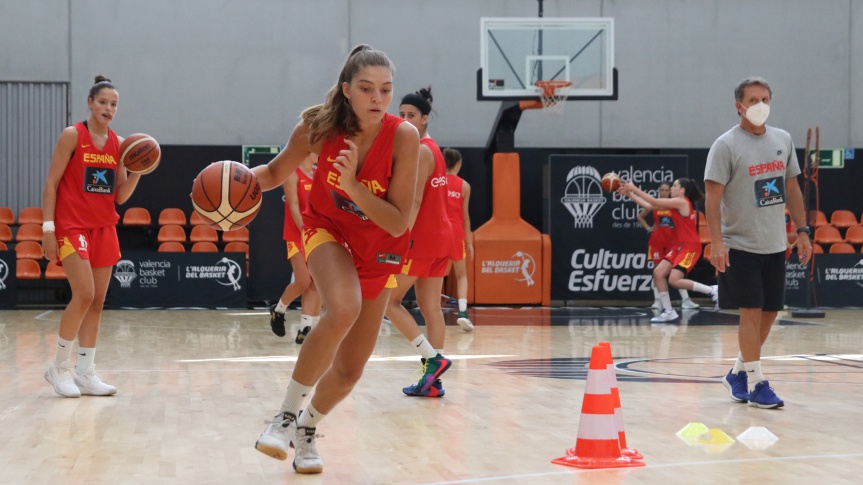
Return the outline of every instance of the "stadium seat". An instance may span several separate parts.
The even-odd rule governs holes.
[[[249,232],[248,228],[244,227],[239,228],[231,231],[227,231],[223,232],[222,237],[223,242],[249,242]]]
[[[814,242],[824,245],[826,245],[844,242],[844,240],[839,232],[839,230],[833,226],[825,225],[826,226],[817,227],[814,236]]]
[[[37,224],[41,225],[43,221],[43,210],[39,207],[25,207],[20,211],[18,218],[18,224]]]
[[[812,243],[812,246],[813,254],[823,254],[824,252],[823,247],[818,243]]]
[[[186,234],[183,226],[173,225],[165,225],[160,227],[157,237],[157,242],[161,243],[171,241],[182,243],[186,243]]]
[[[697,211],[697,226],[707,226],[707,222],[705,213],[701,211]]]
[[[249,247],[248,243],[237,241],[231,241],[226,244],[222,252],[241,252],[245,253],[247,261],[249,257]]]
[[[216,243],[219,239],[217,231],[212,227],[204,225],[198,225],[192,227],[189,239],[189,241],[193,243],[200,242],[209,242]]]
[[[186,251],[185,247],[182,243],[175,241],[168,241],[160,244],[158,248],[158,252],[184,252]]]
[[[836,210],[831,214],[830,225],[842,229],[860,225],[854,213],[848,210]]]
[[[5,207],[0,207],[0,223],[11,225],[15,223],[14,213],[10,207]]]
[[[828,221],[823,211],[817,210],[810,210],[807,218],[809,226],[817,228],[823,226],[829,225]]]
[[[45,279],[52,280],[64,280],[68,279],[67,275],[63,267],[59,265],[53,261],[49,261],[49,262],[45,270]]]
[[[852,226],[847,229],[845,236],[845,242],[856,245],[859,244],[863,244],[863,226]]]
[[[36,280],[41,279],[41,269],[38,262],[32,259],[18,259],[16,265],[16,278],[24,280]]]
[[[200,241],[194,243],[191,249],[191,252],[219,252],[217,247],[215,243],[207,241]]]
[[[23,241],[35,241],[41,243],[43,238],[43,235],[41,223],[25,223],[20,225],[16,234],[16,241],[20,242]]]
[[[710,232],[708,226],[698,226],[698,232],[700,239],[701,245],[707,244],[711,242]]]
[[[42,253],[42,248],[40,243],[35,241],[28,241],[19,242],[15,247],[16,257],[18,259],[28,259],[41,260],[43,256]]]
[[[206,225],[207,221],[198,214],[198,212],[193,210],[189,218],[189,224],[193,226],[200,225]]]
[[[829,253],[834,254],[851,254],[856,253],[855,249],[851,244],[845,243],[838,243],[831,245],[829,249]]]
[[[152,220],[149,212],[146,208],[140,207],[129,207],[124,214],[122,224],[128,226],[147,226],[151,225]]]
[[[185,214],[181,209],[177,208],[164,208],[160,213],[158,220],[158,224],[161,225],[174,224],[184,226],[186,225],[186,218]]]
[[[12,242],[13,240],[11,229],[8,225],[4,223],[0,223],[0,242]]]
[[[8,249],[8,247],[5,242],[1,241],[0,242],[0,251],[7,251]]]

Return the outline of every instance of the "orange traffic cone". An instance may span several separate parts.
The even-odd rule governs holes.
[[[628,448],[624,428],[624,423],[618,385],[617,386],[616,374],[609,342],[601,342],[598,344],[603,350],[603,358],[607,365],[608,375],[610,379],[611,392],[618,435],[621,454],[636,459],[643,459],[643,457],[635,448]]]
[[[594,346],[592,350],[575,448],[566,450],[566,456],[552,460],[552,463],[582,468],[609,468],[645,466],[643,462],[634,460],[630,457],[621,455],[617,426],[615,422],[615,410],[612,397],[607,365],[604,359],[603,350],[600,346]]]

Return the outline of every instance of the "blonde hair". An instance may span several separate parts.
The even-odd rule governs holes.
[[[354,135],[360,131],[359,121],[342,90],[342,84],[351,82],[353,78],[362,68],[370,66],[379,66],[388,68],[392,74],[395,70],[393,64],[386,54],[367,45],[361,44],[354,48],[346,60],[341,72],[337,83],[328,92],[324,103],[307,108],[302,112],[301,117],[308,129],[310,143],[313,144],[322,138],[337,133],[343,133],[347,136]]]

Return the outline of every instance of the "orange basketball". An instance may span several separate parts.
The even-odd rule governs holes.
[[[609,172],[604,175],[601,180],[601,186],[603,190],[610,193],[616,191],[620,186],[620,178],[617,174],[613,172]]]
[[[255,175],[247,166],[234,161],[220,161],[211,164],[202,170],[194,180],[191,195],[193,207],[208,224],[224,231],[230,231],[249,224],[260,210],[262,199],[262,191]]]
[[[157,141],[149,135],[141,133],[137,133],[126,137],[120,147],[120,159],[124,166],[131,172],[141,174],[146,174],[152,172],[159,164],[161,157],[161,150]]]

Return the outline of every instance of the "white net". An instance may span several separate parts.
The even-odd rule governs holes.
[[[568,98],[570,82],[562,81],[539,81],[534,84],[540,89],[539,97],[542,103],[543,112],[551,114],[560,115],[564,112],[566,99]]]

